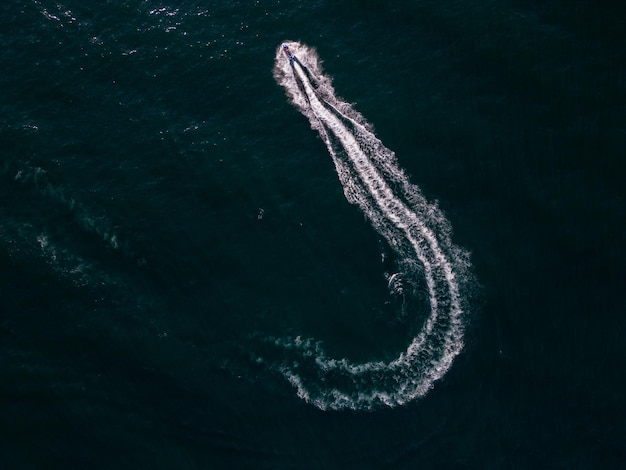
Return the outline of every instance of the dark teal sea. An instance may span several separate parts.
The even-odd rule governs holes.
[[[234,469],[623,468],[626,464],[626,250],[625,246],[626,68],[625,9],[616,2],[504,0],[296,1],[4,0],[0,14],[0,468],[145,468]],[[399,406],[326,412],[303,400],[285,377],[262,356],[279,362],[281,351],[267,345],[268,338],[315,338],[333,357],[359,361],[387,360],[403,351],[424,322],[416,295],[404,297],[389,292],[395,262],[385,241],[358,209],[347,201],[329,152],[309,121],[291,104],[272,74],[277,47],[289,39],[315,48],[336,91],[372,124],[379,139],[396,153],[398,164],[429,201],[436,201],[452,228],[452,241],[471,255],[463,296],[464,347],[442,378],[423,396]]]

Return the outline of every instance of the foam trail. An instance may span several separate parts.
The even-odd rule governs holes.
[[[464,302],[460,288],[468,277],[469,264],[467,255],[450,241],[450,224],[437,206],[426,201],[417,187],[411,184],[397,164],[395,156],[375,135],[370,124],[350,105],[336,96],[330,79],[323,74],[315,51],[297,42],[287,42],[289,48],[299,59],[291,66],[279,47],[276,54],[274,73],[277,82],[284,87],[292,103],[308,118],[312,128],[318,131],[332,158],[347,199],[361,209],[377,231],[398,255],[400,268],[410,275],[423,274],[427,288],[430,312],[420,331],[403,352],[394,360],[354,363],[346,359],[334,359],[327,356],[320,343],[309,339],[272,339],[276,345],[295,355],[295,360],[276,366],[297,390],[298,396],[321,409],[371,409],[378,405],[398,406],[424,395],[447,371],[463,346],[463,324]],[[317,87],[310,84],[313,78]]]

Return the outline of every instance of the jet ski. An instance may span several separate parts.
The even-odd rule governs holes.
[[[292,66],[296,60],[297,62],[297,58],[292,53],[287,45],[283,43],[282,45],[282,49],[285,54],[289,60],[289,61]]]

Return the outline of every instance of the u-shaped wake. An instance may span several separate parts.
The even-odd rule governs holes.
[[[275,365],[297,390],[298,396],[321,409],[371,409],[377,405],[398,406],[424,395],[447,371],[463,347],[463,326],[464,302],[461,291],[469,270],[468,255],[450,242],[450,225],[436,205],[426,201],[418,187],[411,184],[397,164],[395,156],[374,134],[370,125],[353,107],[336,96],[329,77],[322,73],[318,56],[311,48],[296,42],[287,42],[288,49],[298,59],[290,62],[280,46],[276,52],[274,74],[278,83],[284,87],[291,102],[309,120],[311,127],[319,133],[332,158],[347,199],[360,208],[375,229],[398,255],[400,267],[411,274],[424,276],[431,311],[420,331],[403,352],[392,361],[354,363],[346,359],[335,359],[327,356],[319,342],[298,337],[293,339],[283,338],[273,340],[276,345],[295,354],[296,360]]]

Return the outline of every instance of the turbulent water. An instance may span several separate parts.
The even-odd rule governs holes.
[[[375,229],[398,255],[400,272],[394,274],[405,278],[420,275],[425,277],[430,313],[419,333],[395,360],[360,363],[356,364],[347,359],[335,359],[328,356],[320,343],[310,339],[277,340],[277,344],[289,350],[296,350],[299,356],[297,364],[285,363],[279,368],[297,390],[298,396],[322,409],[368,409],[378,404],[397,406],[424,395],[447,371],[463,346],[463,300],[460,286],[468,279],[468,257],[450,241],[450,223],[437,206],[426,201],[417,186],[411,184],[397,163],[395,156],[375,135],[370,124],[349,104],[336,95],[329,77],[324,75],[317,54],[308,46],[294,42],[286,42],[296,60],[289,60],[280,46],[276,52],[274,73],[278,83],[285,88],[291,102],[308,118],[312,128],[318,132],[329,151],[347,199],[364,213]]]

